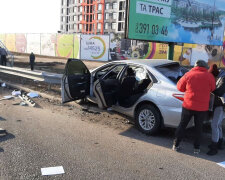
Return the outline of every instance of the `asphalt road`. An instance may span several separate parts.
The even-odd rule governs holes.
[[[8,135],[4,137],[0,137],[0,180],[7,180],[58,179],[60,180],[97,179],[155,179],[225,179],[225,169],[215,163],[225,161],[225,150],[219,152],[217,156],[210,157],[206,155],[209,138],[209,134],[204,134],[204,138],[201,155],[193,155],[192,140],[193,131],[189,131],[186,141],[182,144],[183,150],[179,153],[171,150],[174,130],[165,129],[155,136],[147,136],[142,134],[130,124],[126,124],[124,118],[111,112],[103,112],[83,111],[80,107],[74,106],[61,106],[55,102],[41,99],[35,101],[39,104],[38,108],[27,107],[18,105],[19,99],[8,100],[0,101],[0,127],[4,127],[8,131]],[[51,176],[41,176],[41,168],[55,166],[63,166],[66,174]],[[12,91],[0,89],[0,97],[10,94]]]

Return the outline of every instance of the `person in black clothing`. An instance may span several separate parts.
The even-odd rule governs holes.
[[[222,125],[224,114],[224,109],[222,101],[221,102],[220,98],[225,98],[225,71],[223,70],[218,70],[216,64],[212,64],[214,65],[211,65],[209,70],[208,71],[213,74],[216,79],[217,77],[216,88],[213,92],[213,93],[215,96],[214,107],[214,111],[213,118],[211,123],[212,135],[212,141],[210,145],[209,146],[209,151],[206,153],[209,155],[214,155],[218,153],[218,149],[224,149],[224,143],[223,138]]]
[[[31,52],[30,57],[30,63],[31,69],[33,72],[35,61],[35,54],[34,56],[33,52]]]
[[[6,66],[7,59],[6,55],[7,57],[7,53],[5,49],[1,47],[0,48],[0,53],[1,61],[1,65]]]

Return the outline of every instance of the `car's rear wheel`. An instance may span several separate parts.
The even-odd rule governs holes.
[[[147,134],[152,135],[156,133],[159,130],[161,121],[160,118],[160,114],[158,110],[153,106],[149,104],[144,104],[146,105],[142,105],[136,112],[135,117],[135,123],[139,130],[144,133]]]

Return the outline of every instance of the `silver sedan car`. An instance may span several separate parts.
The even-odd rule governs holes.
[[[62,89],[61,94],[63,103],[86,98],[98,104],[99,108],[106,108],[111,107],[113,110],[131,117],[140,131],[146,134],[154,134],[162,127],[177,127],[180,121],[181,117],[182,104],[184,93],[177,90],[176,85],[177,82],[188,70],[183,67],[177,62],[166,60],[138,60],[116,61],[110,62],[93,70],[90,72],[82,61],[75,59],[68,59],[65,69],[65,72],[62,79]]]

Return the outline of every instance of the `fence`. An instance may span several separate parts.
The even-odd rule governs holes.
[[[114,35],[90,35],[68,34],[0,34],[0,39],[5,45],[9,51],[12,51],[24,53],[29,53],[33,52],[36,54],[61,57],[82,59],[104,61],[112,60],[141,59],[167,59],[168,49],[168,44],[149,42],[139,41],[133,40],[121,39]],[[225,67],[225,57],[224,53],[225,45],[224,41],[224,47],[219,46],[197,45],[189,44],[185,44],[182,46],[175,46],[174,61],[180,61],[182,65],[193,65],[197,59],[201,59],[205,60],[209,65],[215,63],[221,67]]]

